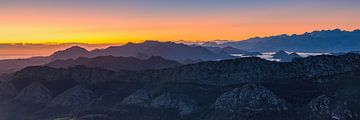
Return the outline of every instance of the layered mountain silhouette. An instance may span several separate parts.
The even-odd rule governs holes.
[[[78,46],[59,51],[49,56],[12,60],[0,60],[0,72],[10,73],[0,76],[0,119],[13,120],[69,120],[73,119],[88,120],[116,120],[120,119],[131,120],[236,120],[240,119],[247,120],[289,119],[294,120],[328,120],[332,119],[347,120],[360,120],[360,54],[356,52],[359,48],[359,30],[351,31],[337,30],[317,31],[300,35],[283,35],[264,38],[254,38],[239,42],[229,42],[221,44],[214,42],[204,43],[206,47],[169,42],[147,41],[138,44],[130,43],[123,45],[89,51]],[[321,55],[302,58],[295,51],[306,52],[329,52],[337,54],[331,55]],[[269,55],[265,53],[247,51],[277,52],[271,55],[273,59],[278,59],[283,62],[271,61],[251,56]],[[240,54],[247,57],[233,59],[230,54]]]
[[[76,66],[81,65],[89,67],[98,67],[115,71],[124,70],[139,70],[156,69],[160,69],[173,67],[182,65],[178,61],[168,60],[161,57],[155,56],[153,56],[147,59],[140,59],[133,57],[124,57],[104,56],[99,56],[101,57],[89,58],[82,57],[75,59],[61,60],[57,60],[50,63],[46,64],[46,66],[57,68],[67,68]]]
[[[130,57],[134,57],[140,54],[146,54],[150,56],[160,56],[166,59],[176,60],[181,61],[188,59],[194,59],[211,60],[222,59],[233,58],[228,54],[224,54],[211,52],[211,51],[203,47],[199,46],[192,46],[170,42],[147,41],[146,41],[145,42],[137,44],[132,43],[128,43],[122,46],[115,46],[104,49],[101,49],[90,51],[89,55],[90,57],[95,56],[105,56],[109,55],[116,56]]]
[[[360,30],[349,31],[345,31],[338,29],[333,30],[326,30],[316,31],[299,35],[282,35],[262,38],[258,37],[242,41],[221,43],[209,42],[202,44],[207,47],[193,46],[171,42],[146,41],[142,43],[134,44],[136,43],[130,43],[120,46],[113,46],[108,48],[89,51],[83,48],[76,46],[57,52],[49,56],[28,58],[29,59],[22,59],[0,60],[0,74],[5,73],[11,73],[28,66],[39,65],[43,65],[56,60],[76,59],[80,57],[86,57],[91,58],[101,56],[108,56],[137,57],[143,59],[147,59],[152,56],[159,56],[166,59],[175,60],[184,63],[195,63],[198,61],[229,59],[234,58],[229,54],[246,54],[246,56],[256,56],[262,54],[258,52],[273,52],[283,50],[293,52],[314,52],[331,53],[342,54],[351,51],[360,51]],[[246,52],[248,51],[255,51],[253,52]]]
[[[167,59],[174,60],[185,63],[194,63],[188,61],[200,61],[215,60],[235,58],[226,52],[215,53],[208,49],[204,47],[198,46],[192,46],[170,42],[146,41],[145,42],[136,44],[130,43],[120,46],[114,46],[104,49],[98,49],[90,51],[87,50],[78,46],[74,46],[67,49],[58,51],[49,56],[28,58],[29,59],[18,59],[0,60],[0,74],[5,73],[10,73],[19,70],[28,66],[43,65],[57,60],[61,60],[76,59],[81,57],[85,57],[90,58],[102,56],[128,57],[137,57],[141,59],[148,59],[152,56],[158,56]]]
[[[76,59],[80,57],[86,57],[91,58],[101,56],[108,56],[137,57],[143,59],[147,59],[152,56],[159,56],[166,59],[175,60],[184,63],[195,63],[199,61],[217,60],[234,58],[229,54],[245,54],[248,56],[256,56],[262,54],[258,52],[246,52],[249,51],[271,52],[283,50],[294,52],[315,52],[338,53],[353,51],[360,51],[360,30],[348,31],[344,31],[337,29],[333,30],[328,30],[316,31],[299,35],[283,35],[261,38],[259,37],[237,42],[228,42],[220,44],[213,42],[209,42],[204,45],[209,47],[193,46],[170,42],[146,41],[142,43],[134,44],[136,43],[130,43],[120,46],[114,46],[104,49],[100,49],[89,51],[83,48],[76,46],[57,52],[49,56],[41,57],[35,57],[26,59],[22,59],[0,60],[0,74],[5,73],[11,73],[28,66],[39,65],[43,65],[56,60]],[[215,47],[220,46],[222,47]]]
[[[360,55],[350,53],[338,56],[328,55],[322,55],[303,58],[295,58],[290,62],[274,62],[254,57],[217,61],[204,62],[163,69],[135,71],[113,71],[101,68],[91,68],[84,66],[77,66],[66,68],[53,68],[45,66],[28,67],[12,74],[0,83],[0,93],[2,100],[0,106],[4,118],[33,119],[101,119],[112,120],[121,119],[136,120],[140,119],[161,120],[173,119],[178,120],[213,120],[222,119],[226,120],[241,119],[265,120],[270,119],[321,120],[337,119],[352,120],[359,120],[360,108],[360,81]],[[22,114],[16,114],[16,111],[22,111]],[[5,95],[11,93],[15,95]]]
[[[12,59],[0,60],[0,75],[5,73],[9,73],[14,72],[23,68],[30,66],[44,65],[48,63],[56,60],[60,60],[75,59],[80,57],[84,57],[88,55],[88,51],[85,49],[78,46],[74,46],[64,50],[58,51],[49,56],[33,57],[25,59]]]
[[[84,57],[88,56],[89,52],[89,51],[81,47],[77,46],[72,46],[74,47],[71,47],[67,49],[58,51],[49,56],[49,59],[54,60],[60,60],[75,59],[80,57]]]
[[[360,30],[349,31],[345,31],[338,29],[334,30],[324,30],[311,32],[298,35],[282,35],[260,38],[261,37],[252,38],[247,40],[235,42],[228,42],[219,45],[222,46],[230,46],[248,51],[272,52],[282,50],[296,52],[324,52],[328,53],[339,52],[360,51]]]

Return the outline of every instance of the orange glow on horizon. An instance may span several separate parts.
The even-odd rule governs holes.
[[[174,41],[178,40],[203,41],[219,39],[226,40],[243,40],[249,38],[258,36],[262,37],[283,34],[299,34],[316,30],[339,28],[345,30],[352,30],[360,28],[360,18],[357,11],[351,13],[339,10],[332,14],[325,14],[308,11],[309,16],[300,15],[289,17],[283,17],[289,14],[288,12],[295,12],[298,10],[288,11],[260,9],[259,11],[269,11],[266,13],[251,11],[238,12],[236,11],[224,12],[221,14],[190,14],[176,16],[175,14],[159,15],[155,15],[151,14],[147,15],[134,13],[141,13],[141,11],[136,11],[130,14],[128,10],[116,11],[97,11],[84,9],[84,10],[73,11],[64,9],[53,9],[49,8],[39,9],[30,8],[12,9],[4,9],[0,12],[1,16],[0,25],[0,43],[67,43],[71,42],[82,43],[99,44],[108,43],[112,44],[116,43],[139,42],[146,40]]]

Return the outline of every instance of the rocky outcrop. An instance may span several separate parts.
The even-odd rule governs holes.
[[[312,111],[316,112],[322,115],[328,114],[326,115],[331,115],[330,109],[330,105],[333,100],[333,99],[325,95],[321,95],[323,96],[320,96],[310,102],[309,105],[308,105],[311,110]]]
[[[280,98],[272,92],[266,88],[262,86],[253,84],[247,84],[240,88],[236,88],[231,91],[225,93],[218,98],[215,103],[215,108],[217,109],[226,111],[231,112],[235,111],[239,109],[245,109],[253,111],[278,110],[277,111],[290,109],[288,103],[284,100]]]
[[[122,100],[121,104],[130,105],[134,105],[142,107],[149,107],[152,99],[153,98],[151,94],[146,90],[145,89],[141,89],[139,90],[138,90]]]
[[[17,100],[31,103],[40,104],[44,104],[52,100],[53,96],[53,93],[40,83],[34,83],[21,90],[19,94],[14,98]]]
[[[79,107],[87,105],[89,105],[97,96],[94,92],[83,86],[79,85],[67,90],[53,99],[48,105],[49,106],[62,106],[75,107]]]
[[[354,110],[353,106],[350,104],[352,103],[347,100],[336,100],[336,99],[325,95],[321,95],[313,100],[308,104],[308,107],[313,115],[317,116],[324,119],[328,118],[342,120],[355,119],[359,119],[360,116],[359,111]]]
[[[157,108],[172,109],[177,109],[180,116],[185,116],[190,114],[197,110],[198,108],[197,102],[188,97],[189,96],[175,94],[173,93],[165,93],[155,97],[147,91],[143,89],[140,89],[124,99],[121,103],[127,105],[131,105],[148,108]]]
[[[196,102],[187,96],[179,95],[177,95],[173,93],[166,93],[159,96],[152,100],[151,105],[152,107],[157,108],[169,108],[176,109],[179,111],[179,115],[183,116],[188,115],[192,113],[198,109],[198,106]]]

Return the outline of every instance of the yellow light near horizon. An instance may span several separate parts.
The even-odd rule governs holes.
[[[17,26],[14,25],[10,26],[4,26],[0,28],[0,43],[64,43],[75,42],[80,43],[101,44],[105,43],[110,44],[115,43],[138,42],[150,39],[153,40],[167,41],[168,40],[179,40],[182,38],[186,38],[196,40],[200,39],[204,39],[212,37],[212,36],[207,35],[207,31],[203,31],[203,33],[195,34],[192,33],[192,30],[184,31],[174,30],[170,31],[162,30],[131,30],[127,31],[123,30],[114,30],[110,31],[106,30],[89,29],[83,28],[78,31],[78,28],[64,27],[66,26],[61,27],[37,26]],[[191,37],[189,34],[193,34]]]
[[[160,23],[155,22],[150,25],[144,23],[140,26],[137,22],[133,23],[130,22],[126,24],[114,22],[108,24],[110,25],[95,25],[97,24],[91,26],[87,24],[69,25],[64,23],[57,25],[49,23],[39,24],[18,24],[20,23],[5,24],[0,22],[0,43],[77,43],[100,44],[121,44],[129,42],[141,42],[145,40],[158,40],[163,41],[180,40],[203,41],[219,39],[232,40],[243,40],[251,37],[260,36],[269,36],[281,34],[296,34],[319,29],[330,29],[335,28],[338,26],[328,25],[306,25],[300,24],[294,25],[288,24],[290,25],[271,24],[267,25],[263,24],[248,24],[248,26],[243,26],[230,23],[216,24],[199,24],[199,21],[191,23],[183,24],[182,22],[172,23]],[[356,24],[351,26],[342,25],[342,28],[349,30],[357,28]],[[132,26],[137,25],[139,26]]]
[[[234,40],[241,40],[257,36],[268,36],[280,34],[286,34],[301,33],[304,31],[310,31],[315,27],[304,26],[300,25],[296,26],[264,26],[260,26],[254,25],[248,28],[241,28],[225,26],[207,26],[200,28],[190,28],[192,27],[181,29],[177,28],[157,29],[110,29],[110,30],[103,28],[91,28],[80,26],[70,27],[72,26],[59,26],[29,25],[25,26],[11,25],[0,25],[0,43],[77,43],[100,44],[121,44],[129,42],[141,42],[145,40],[158,40],[162,41],[181,40],[203,41],[219,39]],[[321,29],[321,26],[314,26],[316,27]]]
[[[18,26],[12,25],[14,26],[4,26],[0,28],[0,43],[74,43],[72,42],[81,43],[101,44],[104,43],[122,43],[126,42],[130,40],[135,41],[140,38],[130,37],[133,36],[125,32],[103,31],[78,31],[64,27],[35,26]]]

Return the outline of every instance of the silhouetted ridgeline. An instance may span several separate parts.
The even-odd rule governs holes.
[[[316,31],[308,33],[297,35],[282,35],[260,38],[261,37],[252,38],[247,40],[234,42],[228,42],[218,46],[230,46],[248,51],[272,52],[282,50],[296,52],[316,52],[335,53],[339,52],[360,51],[360,30],[349,31],[345,31],[338,29],[333,30],[328,30]]]
[[[91,62],[92,61],[97,60],[93,57],[104,58],[99,56],[129,57],[135,57],[141,59],[148,59],[152,56],[158,56],[166,59],[175,60],[186,64],[189,63],[193,63],[199,61],[228,59],[233,58],[229,52],[242,51],[234,48],[219,48],[217,49],[224,52],[217,53],[213,52],[204,47],[198,46],[191,46],[183,44],[179,44],[172,42],[144,41],[146,42],[136,44],[130,43],[120,46],[113,46],[103,49],[98,49],[91,51],[85,49],[78,46],[74,46],[67,49],[58,51],[49,56],[28,58],[29,59],[20,59],[0,60],[0,74],[7,73],[11,73],[17,71],[21,69],[29,66],[44,65],[54,61],[59,60],[66,60],[69,62],[73,61],[69,59],[87,58],[92,58]],[[132,67],[134,68],[130,70],[141,70],[147,68],[152,69],[161,68],[165,68],[167,67],[166,63],[162,63],[158,66],[149,66],[145,64],[140,68]],[[109,66],[104,68],[110,68],[111,70],[115,70],[126,67],[114,68]],[[153,60],[160,60],[154,58],[147,61],[150,62]],[[81,62],[83,59],[72,62]],[[111,59],[114,61],[118,61],[120,58],[118,59]],[[95,66],[90,64],[87,66]],[[64,63],[67,65],[71,63]],[[58,64],[53,66],[59,66]],[[154,61],[157,62],[162,62],[160,61]],[[165,60],[161,60],[164,62]]]
[[[253,56],[260,55],[260,52],[271,52],[285,50],[283,51],[300,52],[307,52],[312,53],[316,52],[325,53],[334,53],[356,51],[360,51],[360,30],[346,31],[336,29],[334,30],[328,30],[316,31],[299,35],[283,35],[261,38],[257,37],[242,41],[233,42],[229,42],[221,44],[216,44],[210,45],[204,44],[204,46],[194,46],[170,42],[146,41],[142,43],[130,43],[120,46],[114,46],[103,49],[98,49],[90,51],[80,47],[74,46],[65,50],[58,51],[49,56],[28,58],[29,59],[22,59],[0,60],[0,74],[14,72],[29,66],[39,65],[43,65],[56,60],[76,59],[80,57],[85,57],[90,58],[102,56],[129,57],[136,57],[142,59],[147,59],[152,56],[159,56],[166,59],[175,60],[182,63],[195,63],[199,61],[234,59],[230,54],[242,54],[248,56]],[[291,58],[298,56],[296,55],[290,55]],[[289,59],[284,60],[285,61],[289,61]],[[254,52],[247,52],[252,51]]]
[[[52,59],[57,60],[75,59],[81,57],[91,57],[89,58],[100,56],[109,56],[109,55],[118,57],[119,56],[126,57],[149,56],[160,56],[166,59],[181,61],[188,59],[194,59],[211,60],[229,58],[233,58],[229,54],[223,53],[215,53],[211,51],[204,47],[198,46],[191,46],[183,44],[180,44],[172,42],[147,41],[146,41],[145,42],[136,44],[134,43],[128,43],[124,45],[120,46],[113,46],[103,49],[99,49],[88,51],[80,47],[75,46],[65,50],[57,52],[50,56]]]

